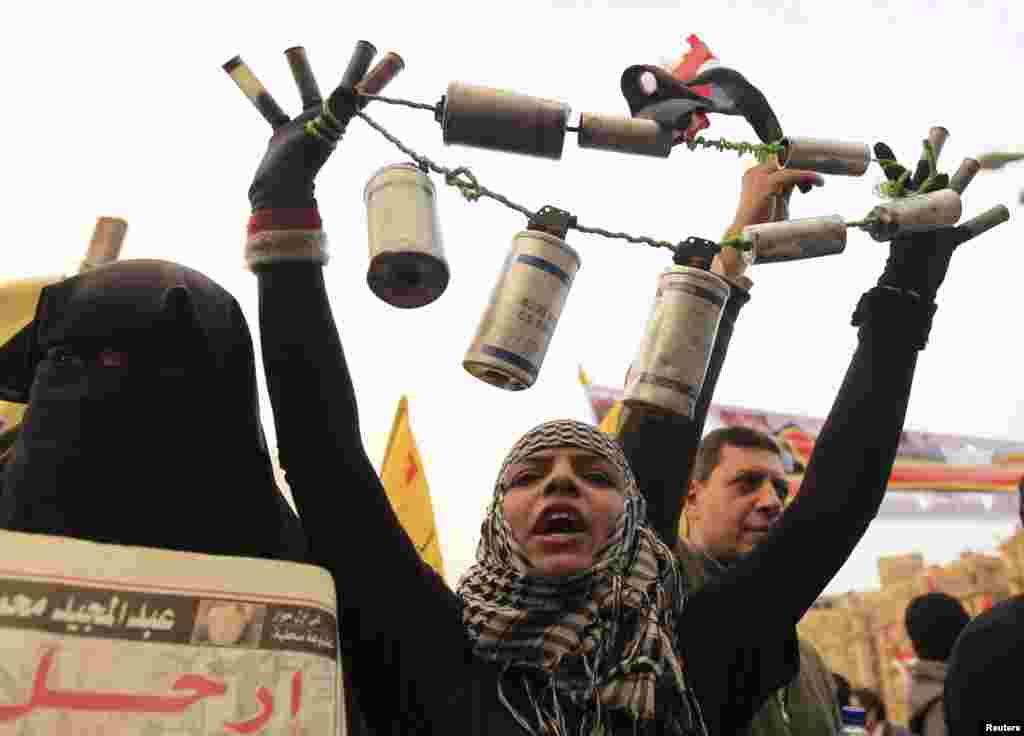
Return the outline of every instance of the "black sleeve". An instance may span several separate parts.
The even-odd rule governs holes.
[[[721,717],[740,727],[751,717],[766,697],[795,676],[798,659],[795,626],[850,555],[879,509],[896,454],[917,359],[913,338],[921,333],[897,314],[880,314],[861,329],[858,347],[828,417],[818,437],[799,493],[764,542],[689,599],[681,632],[681,645],[691,669],[698,696],[709,709],[721,708]],[[721,631],[720,637],[692,636],[692,632]],[[725,708],[727,702],[745,706]],[[727,672],[722,663],[733,663]],[[740,692],[725,689],[739,686]]]
[[[461,668],[468,668],[472,655],[462,621],[459,599],[420,557],[398,520],[362,445],[354,391],[319,264],[285,262],[262,267],[258,272],[260,327],[264,365],[276,425],[281,462],[309,539],[312,561],[330,571],[337,589],[343,652],[352,660],[352,680],[368,722],[382,733],[411,732],[439,719],[430,709],[447,701],[459,684]],[[442,661],[444,677],[437,676]]]
[[[636,479],[640,491],[646,499],[648,523],[664,543],[674,550],[678,537],[680,520],[692,470],[715,388],[722,369],[740,308],[750,300],[749,292],[731,283],[729,297],[725,305],[703,385],[697,399],[693,419],[660,413],[624,408],[622,421],[617,436]]]

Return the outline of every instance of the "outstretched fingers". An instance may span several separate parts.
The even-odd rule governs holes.
[[[365,76],[376,53],[376,48],[369,41],[358,41],[344,73],[341,81],[331,94],[324,111],[329,112],[340,121],[347,123],[356,110],[355,90],[356,86]]]
[[[891,148],[883,142],[877,142],[874,147],[875,156],[882,167],[884,173],[888,180],[895,183],[903,176],[909,176],[908,170],[897,162],[895,154]]]
[[[236,55],[222,66],[243,93],[275,131],[290,121],[289,117],[282,109],[251,70],[241,57]]]
[[[284,52],[300,94],[303,111],[322,105],[322,98],[320,90],[310,65],[305,49],[299,45],[288,49]]]
[[[996,205],[966,222],[955,227],[955,244],[960,245],[1009,220],[1010,215],[1008,208],[1004,205]]]

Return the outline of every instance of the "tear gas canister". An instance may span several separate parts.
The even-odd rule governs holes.
[[[529,387],[535,382],[574,278],[581,264],[579,255],[563,240],[549,233],[526,229],[514,236],[511,248],[478,329],[463,361],[466,370],[483,381],[507,390],[521,390]]]

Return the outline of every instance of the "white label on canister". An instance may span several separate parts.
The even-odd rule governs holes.
[[[627,401],[655,405],[679,414],[689,416],[702,386],[726,297],[711,288],[706,279],[687,274],[673,273],[663,277],[660,294],[637,360],[631,372],[625,395]]]

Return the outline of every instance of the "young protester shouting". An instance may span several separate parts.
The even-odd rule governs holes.
[[[587,425],[567,420],[543,424],[516,442],[499,473],[475,564],[455,593],[424,563],[398,521],[362,446],[355,395],[322,277],[327,252],[312,185],[357,107],[353,89],[371,61],[365,52],[354,57],[342,83],[325,105],[310,102],[297,119],[279,122],[248,194],[253,209],[245,258],[258,277],[262,348],[284,468],[303,519],[305,535],[276,488],[258,414],[251,342],[238,303],[204,275],[160,261],[129,261],[97,269],[44,289],[21,369],[4,378],[30,402],[0,503],[0,524],[6,528],[209,553],[310,560],[329,569],[337,583],[342,637],[360,703],[376,733],[720,734],[743,728],[767,697],[794,677],[797,658],[793,625],[845,559],[873,515],[893,461],[915,363],[934,310],[934,296],[962,233],[952,228],[894,248],[879,288],[867,292],[854,317],[862,332],[854,361],[815,451],[800,496],[764,541],[716,580],[692,594],[670,548],[647,526],[644,500],[620,446]],[[665,445],[661,469],[676,466],[672,445]],[[197,423],[190,405],[218,407]],[[671,471],[646,480],[677,482]],[[185,437],[188,456],[172,453]],[[755,606],[759,626],[745,626]]]
[[[352,680],[371,727],[379,733],[478,733],[499,734],[732,733],[745,726],[767,697],[792,680],[799,662],[794,626],[848,556],[877,510],[896,453],[918,352],[925,344],[937,292],[955,246],[970,236],[955,227],[895,243],[879,285],[866,293],[853,316],[861,336],[851,366],[818,443],[798,499],[762,542],[717,579],[692,595],[671,550],[646,524],[643,498],[620,448],[591,427],[567,420],[542,424],[517,441],[499,471],[477,558],[455,594],[423,563],[390,506],[362,445],[354,390],[321,273],[328,255],[312,185],[357,106],[352,90],[370,62],[353,58],[342,84],[324,105],[312,104],[296,119],[278,124],[249,193],[253,211],[245,256],[259,283],[261,338],[280,445],[280,456],[309,538],[312,558],[332,572],[338,588],[342,636],[353,663]],[[649,497],[664,483],[683,488],[674,437],[660,443],[661,463],[648,465],[639,485]]]

